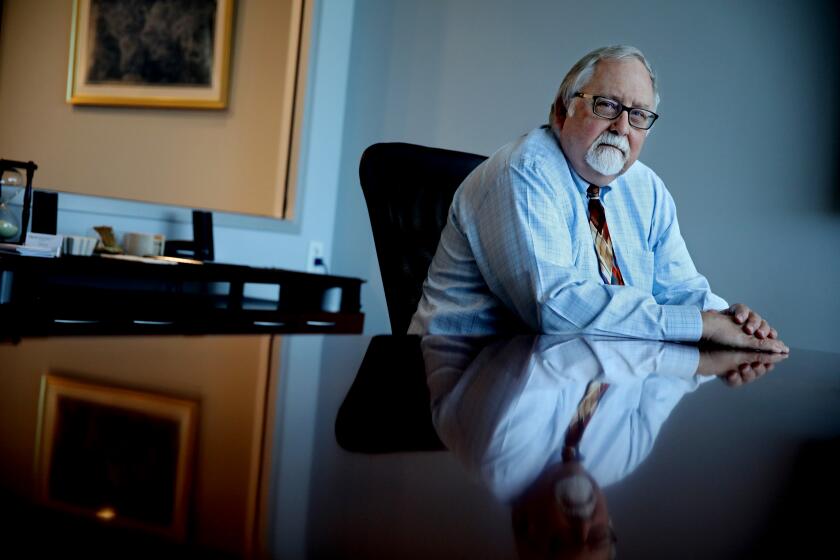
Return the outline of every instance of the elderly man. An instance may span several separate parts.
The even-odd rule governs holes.
[[[549,126],[540,127],[500,149],[467,177],[454,196],[449,215],[423,289],[423,294],[410,326],[409,333],[478,334],[518,331],[617,335],[655,340],[694,341],[704,338],[726,345],[778,352],[789,351],[766,321],[742,303],[731,306],[711,292],[708,281],[696,271],[679,231],[674,202],[661,179],[637,159],[657,114],[658,97],[655,75],[642,53],[632,46],[613,46],[592,51],[574,65],[562,82],[550,112]]]

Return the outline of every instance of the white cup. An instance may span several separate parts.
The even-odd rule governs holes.
[[[64,236],[63,241],[62,250],[63,254],[73,255],[88,256],[92,255],[96,246],[97,238],[84,236]]]
[[[342,287],[334,287],[326,290],[323,295],[321,303],[323,311],[334,313],[336,313],[340,311],[342,295]]]
[[[130,255],[141,256],[158,256],[163,255],[165,244],[165,236],[158,234],[151,234],[132,232],[124,233],[123,242],[123,247],[126,253]]]

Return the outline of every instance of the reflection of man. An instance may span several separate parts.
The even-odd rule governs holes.
[[[696,347],[635,340],[521,336],[492,343],[442,337],[425,337],[422,342],[435,426],[445,445],[488,486],[496,497],[511,504],[514,532],[521,557],[610,557],[616,542],[602,488],[628,476],[649,454],[662,425],[681,398],[713,375],[729,376],[766,372],[785,355],[719,351],[701,352]]]
[[[624,478],[648,455],[661,425],[685,393],[695,390],[706,378],[694,375],[701,359],[697,347],[646,341],[544,336],[521,336],[487,345],[476,354],[460,349],[464,342],[440,337],[424,337],[422,344],[432,402],[433,421],[443,442],[486,482],[496,497],[506,502],[521,494],[547,466],[561,461],[566,443],[566,430],[592,382],[599,381],[608,387],[598,400],[596,409],[577,445],[586,470],[603,486]],[[452,347],[456,367],[447,367],[445,352]]]
[[[513,529],[518,552],[521,558],[568,558],[615,558],[617,540],[609,514],[606,499],[600,487],[579,461],[556,463],[548,468],[513,505],[512,512]]]
[[[679,231],[673,200],[659,177],[637,159],[648,133],[658,116],[655,112],[659,98],[654,74],[641,52],[632,47],[621,46],[596,49],[578,62],[563,80],[550,113],[550,126],[540,127],[497,151],[465,180],[456,194],[409,333],[465,334],[521,331],[620,335],[653,340],[696,341],[702,337],[731,346],[787,351],[777,334],[759,315],[742,305],[727,307],[726,302],[711,292],[707,280],[696,271]]]

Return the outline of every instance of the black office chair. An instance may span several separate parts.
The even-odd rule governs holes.
[[[393,334],[402,334],[406,332],[421,296],[422,286],[445,224],[454,192],[466,176],[487,157],[479,155],[403,143],[378,143],[367,148],[362,156],[360,166],[360,179],[369,214]]]
[[[418,336],[377,336],[372,338],[355,379],[337,413],[335,424],[336,441],[344,449],[351,452],[372,454],[404,452],[435,451],[445,449],[433,426],[430,405],[430,395],[426,380],[426,370]]]

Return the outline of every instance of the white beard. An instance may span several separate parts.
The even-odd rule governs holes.
[[[627,160],[629,149],[629,143],[626,137],[612,133],[608,131],[604,131],[593,143],[585,154],[585,162],[595,171],[605,176],[616,175],[621,171]],[[600,144],[608,144],[604,147]]]
[[[594,513],[596,500],[595,489],[591,480],[586,476],[582,474],[576,474],[562,478],[555,483],[555,499],[560,508],[570,516],[582,519],[590,519]]]

